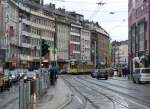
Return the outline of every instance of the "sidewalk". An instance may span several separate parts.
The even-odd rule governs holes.
[[[57,84],[55,86],[51,86],[50,89],[48,89],[47,93],[41,98],[37,106],[37,109],[60,109],[62,108],[71,101],[71,92],[70,90],[61,78],[60,76],[57,81]]]
[[[114,80],[120,80],[125,81],[129,81],[128,77],[110,77]]]

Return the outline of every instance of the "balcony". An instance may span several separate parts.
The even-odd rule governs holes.
[[[70,25],[77,28],[82,28],[82,26],[73,24]]]
[[[80,33],[70,32],[70,35],[77,36],[81,37],[80,36]]]
[[[22,23],[24,23],[33,27],[36,27],[37,28],[46,30],[55,32],[55,28],[52,28],[52,27],[39,24],[35,23],[25,19],[22,19]]]
[[[36,34],[31,33],[23,30],[22,33],[22,35],[28,36],[34,38],[40,39],[40,36]]]
[[[40,39],[40,35],[35,34],[27,32],[28,31],[22,31],[22,35],[28,36],[33,38]],[[49,40],[50,41],[54,41],[54,38],[42,36],[42,39]]]
[[[48,37],[41,36],[43,37],[41,38],[49,41],[54,41],[54,38]]]
[[[75,50],[73,50],[73,53],[76,54],[80,54],[82,52]]]
[[[72,44],[80,45],[80,42],[70,41],[71,45]]]

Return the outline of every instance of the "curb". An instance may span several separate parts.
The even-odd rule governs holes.
[[[114,80],[126,81],[131,81],[127,79],[123,79],[119,78],[121,79],[117,78],[110,78]]]

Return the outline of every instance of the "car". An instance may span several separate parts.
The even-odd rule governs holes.
[[[9,74],[9,78],[10,77],[12,82],[14,83],[18,81],[19,77],[18,73],[14,70],[10,70]]]
[[[98,79],[105,78],[106,81],[108,78],[108,73],[106,69],[99,69],[96,77]]]
[[[19,79],[23,76],[25,72],[24,69],[16,69],[17,73],[18,73]]]
[[[37,79],[37,75],[35,71],[29,71],[24,75],[24,79],[23,77],[24,81],[29,81],[36,80]]]
[[[150,82],[150,68],[136,68],[134,72],[133,73],[133,83],[141,84],[139,83],[143,82]]]
[[[95,70],[91,72],[91,76],[92,78],[96,78],[98,71],[98,69],[95,69]]]

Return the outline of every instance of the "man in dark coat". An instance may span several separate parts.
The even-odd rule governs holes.
[[[50,74],[51,85],[55,85],[56,79],[57,81],[58,68],[58,67],[54,65],[56,64],[52,64],[52,66],[49,70]]]

